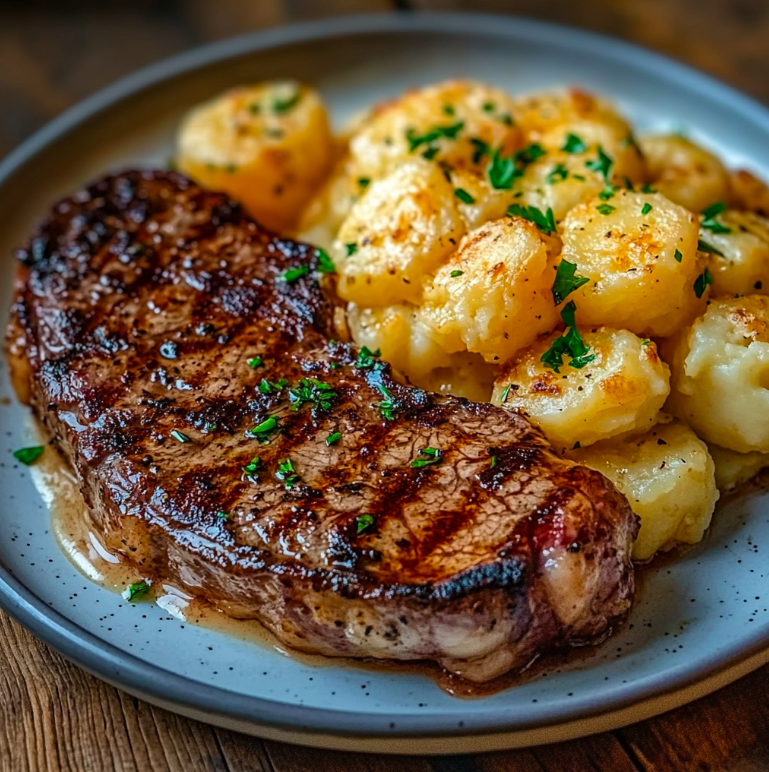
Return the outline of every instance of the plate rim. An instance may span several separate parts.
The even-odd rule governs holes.
[[[350,738],[349,748],[361,737],[412,740],[433,737],[489,737],[554,727],[574,721],[577,710],[583,719],[596,719],[655,699],[682,693],[703,681],[715,682],[709,692],[729,682],[728,674],[769,647],[769,635],[759,627],[725,655],[714,653],[695,667],[671,677],[659,675],[617,689],[612,697],[586,709],[575,702],[552,707],[535,718],[500,718],[499,708],[474,714],[475,730],[459,727],[455,715],[436,713],[409,714],[404,726],[404,714],[360,713],[299,705],[237,693],[176,674],[103,641],[45,603],[0,565],[0,607],[69,660],[112,684],[170,708],[216,719],[218,724],[236,723],[241,730],[292,731],[301,734],[291,741],[312,744],[312,736],[331,735]],[[594,52],[598,45],[606,59],[620,60],[637,71],[653,73],[677,88],[683,88],[753,123],[769,136],[769,108],[736,89],[671,58],[624,41],[588,31],[521,17],[490,14],[393,12],[340,16],[244,34],[191,49],[139,70],[83,100],[33,134],[0,162],[0,189],[11,182],[40,153],[98,115],[143,92],[213,65],[252,53],[290,45],[357,35],[430,33],[483,35],[497,38],[539,40],[556,48]]]

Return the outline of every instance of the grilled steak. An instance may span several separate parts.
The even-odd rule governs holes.
[[[8,338],[17,388],[34,409],[77,474],[97,533],[148,580],[173,584],[238,618],[257,618],[288,646],[325,655],[436,661],[450,672],[481,682],[526,664],[541,651],[597,640],[628,610],[634,589],[630,550],[638,525],[625,499],[598,473],[558,458],[540,433],[522,417],[488,405],[433,394],[402,384],[387,364],[332,339],[335,308],[320,285],[328,265],[316,249],[267,234],[223,195],[207,192],[173,172],[130,172],[105,179],[58,205],[18,255],[21,262]]]

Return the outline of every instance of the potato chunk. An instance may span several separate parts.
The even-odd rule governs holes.
[[[697,252],[698,230],[696,216],[658,194],[647,194],[622,190],[606,201],[597,198],[572,210],[562,224],[563,259],[577,265],[577,274],[591,280],[572,295],[578,307],[580,321],[585,324],[602,324],[619,329],[627,329],[640,335],[668,336],[692,319],[704,309],[707,297],[707,284],[703,276],[704,268]]]
[[[700,212],[717,202],[726,200],[729,190],[729,176],[722,162],[712,154],[685,138],[677,135],[652,136],[641,139],[640,144],[646,160],[653,187],[672,201],[694,212]]]
[[[740,453],[709,443],[708,448],[715,465],[715,476],[717,488],[722,494],[731,492],[749,481],[763,469],[769,466],[769,453],[752,452],[748,453]]]
[[[659,358],[656,346],[652,341],[640,339],[629,331],[598,328],[590,331],[581,330],[583,339],[594,359],[580,368],[563,365],[558,373],[544,365],[542,359],[560,333],[555,333],[540,341],[504,364],[495,383],[493,403],[503,407],[522,412],[541,428],[557,449],[570,449],[579,444],[583,447],[632,430],[644,430],[652,425],[669,392],[669,368]]]
[[[728,200],[731,206],[742,211],[754,212],[765,217],[769,217],[769,187],[750,172],[746,170],[736,170],[729,173],[730,192]]]
[[[439,168],[426,161],[416,160],[402,165],[386,178],[372,182],[354,205],[350,214],[340,228],[333,250],[339,276],[338,292],[343,299],[368,307],[401,303],[405,301],[420,302],[424,276],[436,270],[457,246],[465,231],[453,189]]]
[[[382,358],[392,364],[394,368],[405,375],[415,384],[420,385],[425,376],[437,368],[451,368],[453,357],[439,345],[431,328],[423,322],[419,308],[412,305],[399,305],[375,308],[362,308],[350,303],[348,307],[347,320],[355,344],[368,347],[371,351],[380,350]]]
[[[715,296],[742,294],[769,294],[769,221],[757,214],[731,210],[723,213],[713,220],[706,220],[700,229],[700,239],[706,246],[715,248],[717,252],[704,252],[713,279],[711,294]]]
[[[487,224],[469,234],[462,240],[459,250],[438,271],[425,293],[424,318],[436,331],[445,350],[451,352],[465,350],[480,354],[488,362],[501,362],[556,325],[557,317],[552,295],[554,241],[549,241],[531,222],[518,218],[505,218]]]
[[[718,496],[715,480],[715,466],[706,446],[689,427],[678,421],[670,423],[660,423],[642,435],[625,436],[601,442],[586,449],[572,451],[568,455],[573,459],[604,474],[627,497],[631,507],[641,520],[640,531],[633,549],[633,559],[647,560],[659,551],[671,548],[677,543],[694,544],[700,541],[709,525]]]
[[[311,89],[290,80],[236,88],[196,108],[185,118],[178,135],[178,165],[181,171],[208,188],[224,191],[245,206],[253,217],[270,229],[285,231],[293,227],[302,208],[328,172],[333,161],[334,148],[326,112],[318,94]]]
[[[371,119],[353,136],[350,147],[356,176],[375,180],[384,177],[404,162],[424,156],[435,162],[462,168],[486,161],[477,157],[478,141],[507,155],[521,147],[521,134],[513,118],[515,103],[509,95],[498,89],[480,83],[467,81],[450,81],[411,91],[400,98],[378,108]]]
[[[466,352],[451,354],[449,366],[436,369],[412,381],[415,385],[426,390],[469,399],[475,402],[490,402],[497,370],[496,366],[487,363],[479,355]]]
[[[739,298],[711,300],[704,315],[672,338],[663,343],[663,357],[670,364],[672,375],[668,410],[684,420],[706,441],[742,453],[754,451],[769,453],[769,297],[753,295]]]

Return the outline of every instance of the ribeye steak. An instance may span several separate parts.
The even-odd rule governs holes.
[[[481,682],[526,664],[541,651],[596,641],[628,610],[634,589],[630,553],[638,523],[625,500],[601,474],[558,458],[540,433],[524,417],[484,404],[432,394],[401,383],[387,364],[334,340],[334,302],[321,286],[329,266],[317,249],[268,234],[223,195],[205,191],[176,173],[139,171],[110,176],[57,205],[23,248],[7,341],[19,395],[29,402],[78,476],[95,528],[108,548],[130,562],[148,581],[167,581],[237,617],[258,619],[288,647],[335,656],[436,661],[450,672]]]

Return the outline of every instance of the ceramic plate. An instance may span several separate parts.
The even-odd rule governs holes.
[[[45,641],[87,670],[136,695],[179,712],[225,726],[281,740],[348,749],[399,752],[465,752],[561,740],[630,723],[707,693],[769,660],[769,572],[763,552],[769,545],[769,497],[756,493],[721,506],[706,540],[683,556],[648,570],[625,629],[582,660],[539,675],[525,684],[482,699],[462,700],[449,696],[424,675],[367,670],[339,663],[318,666],[284,655],[272,647],[180,621],[150,602],[133,605],[82,576],[60,551],[52,536],[50,516],[26,469],[13,462],[12,451],[31,442],[29,419],[13,395],[5,363],[0,363],[0,605]],[[359,109],[413,86],[450,77],[477,78],[517,92],[577,83],[611,97],[641,130],[681,128],[728,159],[769,178],[769,111],[726,87],[669,60],[616,41],[543,24],[507,18],[443,15],[439,16],[367,16],[293,27],[226,41],[175,58],[137,74],[77,106],[35,136],[0,164],[0,316],[6,320],[14,266],[11,252],[53,201],[107,170],[136,165],[163,165],[171,151],[174,128],[185,109],[235,84],[283,75],[319,86],[339,125]]]

